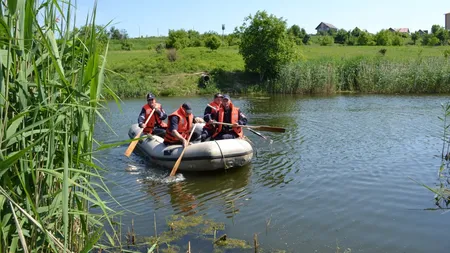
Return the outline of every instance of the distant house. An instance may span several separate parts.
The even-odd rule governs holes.
[[[388,30],[392,32],[407,33],[411,32],[409,30],[409,28],[389,28]]]
[[[315,28],[319,34],[319,32],[328,32],[330,30],[337,30],[337,28],[333,25],[329,23],[322,22]]]
[[[420,29],[417,31],[419,35],[421,35],[428,34],[428,30],[422,30]]]

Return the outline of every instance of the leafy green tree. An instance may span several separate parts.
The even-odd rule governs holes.
[[[421,45],[426,46],[428,45],[430,40],[432,36],[432,34],[425,34],[422,36]]]
[[[236,33],[232,33],[225,36],[226,45],[227,44],[228,46],[232,46],[239,45],[240,42],[239,35],[235,34]]]
[[[305,37],[307,36],[306,32],[304,28],[301,28],[297,25],[292,25],[287,31],[287,32],[293,39],[297,45],[302,45]],[[309,38],[306,40],[306,44],[308,42]]]
[[[394,37],[393,35],[392,41],[392,45],[395,46],[399,46],[403,45],[403,40],[401,36],[399,35],[395,35]]]
[[[126,30],[124,29],[120,30],[112,26],[107,34],[109,35],[111,39],[115,40],[119,40],[128,39],[128,34]]]
[[[445,45],[448,44],[449,34],[449,32],[442,27],[440,27],[440,28],[436,33],[435,35],[439,40],[441,44],[441,45]]]
[[[190,47],[199,47],[203,46],[203,42],[201,36],[199,32],[191,29],[192,30],[188,30],[187,33],[189,41],[187,46]]]
[[[222,42],[218,35],[217,35],[214,34],[207,37],[204,42],[206,47],[212,49],[210,50],[215,50],[219,48],[221,46]]]
[[[166,43],[166,48],[172,48],[181,49],[187,47],[189,44],[189,38],[188,33],[183,29],[179,29],[181,30],[169,30],[168,38],[166,40],[165,45]]]
[[[351,36],[355,37],[359,37],[359,35],[360,35],[362,31],[357,27],[355,27],[351,32]]]
[[[428,42],[428,45],[431,46],[438,46],[440,44],[440,40],[435,36],[431,36],[431,37]]]
[[[440,30],[441,26],[436,24],[434,25],[432,25],[431,29],[431,33],[434,35]]]
[[[286,28],[286,21],[273,15],[268,15],[266,11],[258,11],[254,16],[250,15],[244,19],[244,23],[241,27],[241,42],[239,48],[239,53],[243,56],[246,70],[252,72],[258,72],[261,80],[268,78],[276,78],[284,65],[295,59],[295,44],[288,34]]]
[[[337,31],[336,29],[330,29],[328,30],[326,35],[329,36],[335,37],[334,36],[336,35]]]
[[[415,32],[411,34],[411,38],[414,44],[415,45],[416,45],[416,41],[419,39],[419,35],[418,32]]]
[[[360,33],[357,39],[358,45],[369,45],[370,40],[371,42],[371,37],[369,33],[364,31],[360,31],[362,32]]]
[[[384,46],[388,46],[392,44],[392,38],[391,40],[392,33],[388,30],[382,29],[384,30],[379,31],[375,36],[375,39],[376,45]]]
[[[339,29],[334,37],[334,42],[340,44],[345,44],[348,39],[349,35],[349,33],[344,29]]]
[[[297,25],[293,25],[287,30],[288,34],[294,35],[292,36],[296,37],[300,38],[301,36],[301,28]]]
[[[320,36],[319,39],[319,44],[322,46],[326,46],[334,44],[334,38],[331,36]]]
[[[308,45],[310,41],[311,37],[310,35],[305,33],[305,35],[302,39],[302,41],[304,45]]]

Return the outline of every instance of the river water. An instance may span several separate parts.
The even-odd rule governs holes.
[[[154,214],[158,231],[167,231],[166,218],[174,214],[189,216],[197,215],[226,224],[224,232],[230,237],[245,240],[252,244],[255,233],[264,251],[284,250],[288,252],[337,252],[349,248],[353,252],[450,252],[450,242],[448,238],[450,212],[424,210],[435,207],[432,193],[412,180],[434,187],[439,183],[437,174],[441,161],[443,122],[437,118],[444,115],[440,104],[450,100],[445,96],[423,96],[337,95],[324,97],[301,96],[232,97],[233,103],[240,107],[249,120],[249,125],[281,126],[287,129],[286,133],[260,132],[271,140],[265,140],[245,130],[252,143],[256,154],[249,166],[216,173],[183,174],[178,183],[169,183],[163,180],[170,172],[153,165],[140,155],[132,154],[129,159],[123,155],[128,145],[123,145],[98,153],[97,157],[107,170],[103,174],[112,193],[121,206],[111,202],[113,209],[126,211],[122,218],[125,229],[134,221],[134,230],[138,236],[154,236]],[[104,115],[114,132],[103,124],[97,124],[96,139],[110,143],[128,139],[127,133],[131,124],[135,123],[144,100],[124,100],[120,108],[113,102],[109,102],[109,109]],[[195,115],[201,115],[210,97],[178,97],[157,99],[169,114],[187,100],[193,105]],[[193,243],[192,252],[208,252],[211,248]],[[139,172],[131,173],[124,170],[130,165],[136,166]],[[244,252],[236,248],[226,252]]]

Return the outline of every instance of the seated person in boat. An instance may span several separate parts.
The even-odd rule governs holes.
[[[215,114],[215,119],[211,120],[213,124],[217,124],[216,129],[212,135],[211,138],[215,140],[226,139],[243,138],[243,129],[238,125],[246,125],[248,120],[245,115],[241,112],[239,108],[233,105],[229,95],[224,95],[222,103],[216,115]],[[206,140],[208,136],[203,136],[208,132],[202,131],[202,139]],[[222,123],[232,124],[232,126],[223,124],[219,124]]]
[[[178,109],[168,116],[168,125],[164,139],[164,144],[169,145],[181,144],[185,146],[189,145],[188,140],[191,130],[195,131],[195,129],[192,129],[194,123],[198,122],[202,118],[197,118],[193,115],[191,107],[189,103],[185,103],[178,108]],[[190,141],[196,140],[200,137],[200,133],[194,132],[192,136]]]
[[[162,136],[164,135],[167,127],[167,123],[163,122],[167,117],[167,115],[161,105],[161,104],[156,102],[156,98],[152,93],[148,93],[146,97],[148,102],[142,107],[140,114],[138,118],[138,124],[140,128],[144,128],[143,130],[144,134],[150,134]],[[153,110],[154,111],[149,121],[145,124],[146,121],[150,115]]]
[[[203,137],[212,136],[215,130],[215,125],[212,124],[212,120],[215,119],[218,110],[219,110],[220,106],[222,103],[223,95],[220,93],[218,93],[214,95],[214,100],[210,103],[208,105],[205,109],[204,114],[204,118],[203,118],[206,123],[205,127],[204,125],[203,131],[207,133],[204,134],[202,133],[202,142],[206,140]]]

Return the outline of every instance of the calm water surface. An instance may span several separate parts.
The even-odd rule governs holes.
[[[287,133],[260,132],[273,141],[265,140],[245,130],[254,145],[255,155],[250,166],[229,171],[210,174],[183,174],[184,180],[177,183],[167,183],[162,180],[169,172],[153,165],[137,154],[132,154],[129,159],[123,155],[128,145],[123,145],[103,152],[96,156],[108,170],[104,173],[113,196],[121,203],[122,207],[112,204],[115,209],[132,211],[121,219],[127,228],[134,218],[134,228],[138,236],[153,236],[153,217],[155,212],[159,231],[166,231],[165,218],[172,214],[191,215],[202,215],[206,218],[225,223],[225,233],[230,237],[242,239],[252,242],[253,236],[257,232],[261,246],[268,251],[278,249],[290,252],[336,252],[337,245],[342,249],[350,248],[354,252],[450,252],[449,229],[450,213],[445,214],[441,211],[425,211],[426,208],[434,207],[433,194],[415,183],[411,179],[433,186],[438,183],[437,174],[440,163],[442,124],[438,117],[443,115],[440,104],[449,100],[447,96],[366,96],[304,97],[283,96],[267,97],[232,97],[233,102],[249,117],[249,124],[280,126],[287,128]],[[96,130],[97,139],[104,142],[120,141],[128,138],[127,133],[130,125],[136,122],[143,100],[124,100],[119,111],[117,104],[111,103],[105,117],[115,134],[101,123]],[[158,100],[169,114],[187,99],[194,106],[194,114],[201,115],[210,98],[206,97],[187,98],[162,98]],[[136,165],[139,169],[138,173],[125,172],[127,165]],[[203,250],[201,245],[191,245],[198,250]]]

